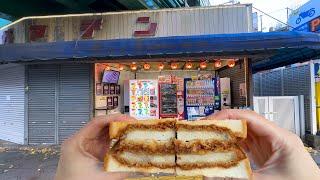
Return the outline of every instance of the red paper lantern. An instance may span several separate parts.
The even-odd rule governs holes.
[[[200,68],[202,69],[206,69],[207,67],[207,63],[204,61],[200,63]]]
[[[178,68],[178,64],[176,63],[171,63],[171,68],[172,70],[176,70]]]
[[[130,66],[131,70],[136,71],[137,70],[137,66],[135,62],[133,62]]]
[[[159,70],[163,70],[165,65],[162,63],[161,62],[158,66]]]
[[[235,60],[229,60],[228,62],[228,66],[229,68],[233,68],[234,67],[236,63],[235,64]]]
[[[190,69],[194,66],[193,65],[191,62],[187,62],[185,66],[187,70],[188,69]]]
[[[144,67],[145,70],[150,70],[151,66],[149,63],[145,63],[143,67]]]
[[[214,63],[214,67],[216,68],[220,68],[222,65],[221,61],[220,60],[216,60]]]
[[[124,69],[124,66],[121,64],[120,63],[118,68],[120,72],[121,71]]]

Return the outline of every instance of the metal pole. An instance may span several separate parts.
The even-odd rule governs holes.
[[[289,8],[288,7],[286,8],[287,14],[287,22],[288,24],[289,16]],[[289,25],[287,25],[287,30],[289,30]]]
[[[263,31],[263,23],[262,16],[264,15],[260,15],[260,20],[261,32]]]

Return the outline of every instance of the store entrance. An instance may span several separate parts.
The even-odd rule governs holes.
[[[192,120],[200,119],[228,107],[231,103],[230,86],[230,79],[226,78],[220,78],[217,74],[217,69],[228,65],[228,61],[224,62],[220,60],[211,62],[207,61],[195,61],[173,62],[169,63],[161,62],[147,62],[110,63],[95,63],[95,116],[119,113],[127,114],[139,120],[167,118],[172,118]]]

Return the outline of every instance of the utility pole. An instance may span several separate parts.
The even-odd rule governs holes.
[[[289,8],[287,6],[286,10],[287,14],[287,22],[288,24],[289,16]],[[289,26],[287,24],[287,30],[289,30]]]
[[[260,20],[261,32],[263,31],[263,20],[262,19],[263,15],[260,15]]]
[[[289,9],[291,9],[287,7],[286,9],[287,15],[287,23],[289,19]]]

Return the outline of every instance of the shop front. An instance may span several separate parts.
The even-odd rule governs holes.
[[[2,113],[6,114],[6,118],[0,117],[0,122],[7,128],[0,128],[0,138],[9,141],[19,132],[19,144],[59,144],[83,126],[94,116],[124,113],[140,120],[166,118],[197,120],[226,108],[250,108],[252,104],[252,71],[273,67],[283,63],[272,58],[280,54],[288,55],[302,49],[306,52],[304,56],[312,59],[315,45],[320,45],[318,35],[305,33],[252,33],[252,5],[241,5],[147,11],[55,16],[24,18],[1,30],[11,32],[0,49],[0,63],[18,66],[24,71],[20,81],[9,81],[11,69],[6,69],[5,76],[0,76],[0,87],[5,85],[6,91],[0,90],[0,107],[24,105],[17,117],[12,109],[9,114],[6,109]],[[11,94],[16,85],[20,89],[19,93]],[[8,135],[3,129],[14,133]],[[24,100],[19,102],[18,94]],[[17,124],[21,128],[14,128]]]
[[[168,62],[162,61],[136,61],[125,63],[95,63],[95,99],[95,116],[117,113],[125,113],[140,120],[166,118],[172,118],[192,120],[203,118],[220,110],[226,108],[241,108],[231,103],[230,78],[220,78],[217,70],[226,66],[226,68],[234,68],[236,63],[241,63],[242,60],[229,59],[215,60],[207,60],[210,58],[204,57],[194,61],[175,58],[175,61]],[[242,72],[246,69],[242,67]],[[223,99],[221,93],[223,91]],[[246,106],[245,102],[242,106]],[[241,95],[246,97],[246,94]]]

